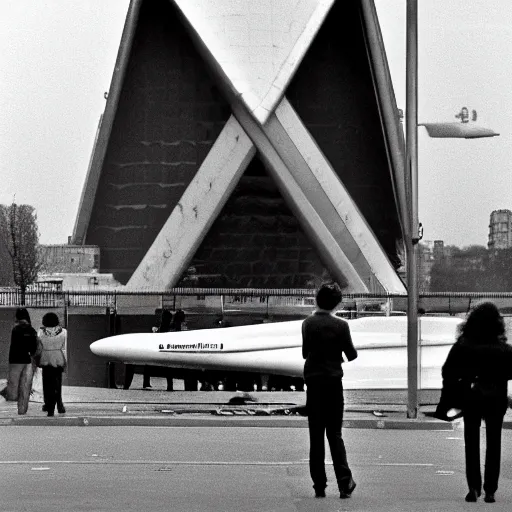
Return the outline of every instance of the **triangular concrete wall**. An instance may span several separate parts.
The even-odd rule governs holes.
[[[75,230],[75,241],[100,245],[102,252],[102,271],[112,272],[133,289],[163,290],[178,284],[220,286],[310,287],[331,276],[351,291],[404,291],[394,269],[400,265],[397,248],[401,242],[400,220],[393,179],[392,150],[382,117],[362,15],[357,2],[268,0],[265,13],[252,2],[216,1],[216,9],[201,0],[180,1],[134,0],[131,4],[104,117],[91,162]],[[266,199],[246,185],[256,173],[279,204],[279,213],[261,212]],[[294,243],[282,243],[286,229],[296,232]],[[252,211],[240,202],[240,191],[245,190],[247,202],[261,211]],[[253,240],[244,247],[243,229]],[[229,237],[239,237],[241,247],[235,247]],[[288,16],[288,23],[276,23],[277,11],[283,20]],[[245,15],[234,11],[247,3]],[[267,226],[258,234],[257,224]],[[259,239],[260,248],[250,246]]]

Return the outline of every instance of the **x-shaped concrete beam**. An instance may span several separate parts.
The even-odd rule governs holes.
[[[236,95],[229,95],[233,113],[195,176],[128,283],[128,289],[156,289],[173,287],[186,269],[196,250],[228,199],[257,149],[268,170],[275,180],[281,192],[335,278],[348,284],[348,291],[361,292],[380,290],[391,292],[403,291],[403,285],[379,243],[340,180],[286,98],[282,99],[265,124],[260,123]]]

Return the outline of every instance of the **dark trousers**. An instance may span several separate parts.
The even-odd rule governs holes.
[[[125,367],[125,371],[124,386],[123,386],[125,390],[129,389],[133,380],[135,367],[131,364],[126,364]]]
[[[313,483],[313,487],[317,490],[322,490],[326,487],[327,481],[325,470],[325,434],[329,443],[333,465],[339,490],[346,491],[351,481],[352,474],[347,461],[346,451],[342,435],[342,427],[344,404],[343,390],[341,378],[333,378],[313,377],[306,380],[307,390],[307,407],[310,443],[310,455],[309,459],[310,472]]]
[[[506,410],[506,406],[499,405],[493,406],[489,405],[481,407],[466,407],[464,413],[464,435],[465,443],[466,475],[468,487],[480,493],[482,489],[482,480],[480,462],[480,430],[481,420],[484,419],[486,426],[486,446],[484,480],[483,489],[485,493],[495,493],[498,487],[501,457],[501,439],[503,420]]]
[[[132,383],[135,372],[135,365],[131,364],[125,364],[125,373],[124,384],[123,388],[126,390],[129,389]],[[151,387],[151,367],[147,365],[144,365],[143,372],[143,388]]]
[[[46,411],[50,414],[54,414],[56,404],[60,410],[63,408],[62,395],[62,383],[63,367],[43,366],[42,369],[43,395]]]
[[[150,378],[151,376],[150,367],[146,365],[145,367],[144,365],[143,376],[143,388],[150,387],[151,387]]]
[[[166,372],[167,390],[168,391],[173,391],[173,373],[172,369],[167,369]]]
[[[135,371],[135,365],[129,364],[125,364],[125,373],[124,384],[123,388],[126,390],[129,389],[132,383]],[[151,367],[145,364],[143,371],[143,387],[145,388],[150,387]],[[173,391],[173,374],[171,369],[166,370],[167,391]]]

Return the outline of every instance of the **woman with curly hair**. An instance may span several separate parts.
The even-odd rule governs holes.
[[[464,428],[466,475],[469,491],[465,498],[466,502],[476,502],[482,491],[482,480],[480,464],[480,426],[483,418],[486,425],[486,449],[483,488],[485,495],[484,500],[488,503],[494,503],[499,480],[501,451],[501,435],[503,419],[508,407],[507,388],[507,381],[512,379],[512,347],[507,343],[504,321],[498,309],[493,303],[485,302],[476,306],[461,325],[458,339],[451,349],[442,370],[443,381],[459,382],[459,388],[462,389],[461,404],[464,421]]]
[[[63,374],[66,370],[67,366],[66,350],[67,330],[60,326],[59,317],[53,312],[48,312],[43,317],[42,322],[43,326],[40,329],[38,335],[41,345],[41,352],[39,365],[42,369],[44,405],[44,409],[49,417],[53,417],[56,405],[60,415],[66,413],[62,398],[62,382]]]

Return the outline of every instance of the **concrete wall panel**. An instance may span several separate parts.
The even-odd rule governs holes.
[[[251,163],[192,260],[191,265],[196,271],[196,281],[184,277],[178,286],[188,286],[195,285],[276,288],[292,288],[313,287],[323,280],[330,277],[311,243],[308,239],[259,159],[255,157]]]
[[[89,348],[90,344],[95,341],[108,335],[109,331],[108,319],[106,314],[69,314],[68,319],[68,358],[69,364],[67,378],[67,385],[75,386],[107,387],[108,383],[107,363],[102,359],[94,355]]]
[[[216,87],[181,23],[174,8],[168,0],[146,0],[142,5],[127,70],[100,180],[85,243],[97,243],[102,249],[102,272],[113,272],[116,278],[125,283],[148,249],[176,204],[230,115],[229,108],[216,91]],[[138,247],[130,261],[123,266],[104,249],[108,247],[118,249]]]
[[[397,251],[397,244],[401,239],[401,230],[394,195],[377,100],[364,39],[357,2],[336,2],[312,44],[289,87],[286,96],[344,184],[391,260],[397,267],[400,263]]]

